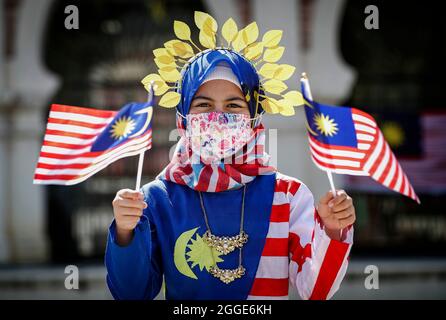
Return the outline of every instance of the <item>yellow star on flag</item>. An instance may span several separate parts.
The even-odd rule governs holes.
[[[314,122],[318,131],[322,133],[323,135],[332,137],[333,136],[339,131],[337,123],[327,115],[315,113],[314,118]]]
[[[116,121],[112,126],[111,131],[110,129],[111,135],[111,137],[117,140],[119,139],[126,138],[134,129],[136,125],[135,121],[130,117],[123,116],[117,120]]]

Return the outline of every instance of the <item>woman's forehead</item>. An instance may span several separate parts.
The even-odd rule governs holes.
[[[221,100],[219,99],[225,100],[224,98],[231,96],[236,96],[245,98],[239,87],[233,83],[229,81],[223,80],[211,80],[201,85],[198,89],[193,98],[204,95],[215,100]]]

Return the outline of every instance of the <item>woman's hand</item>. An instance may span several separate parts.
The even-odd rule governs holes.
[[[320,217],[325,227],[326,234],[332,239],[339,240],[341,239],[341,233],[343,229],[353,224],[356,219],[355,210],[352,198],[346,194],[345,190],[336,190],[336,197],[334,197],[331,191],[327,192],[320,200],[317,209]]]
[[[125,246],[131,242],[133,235],[133,231],[142,216],[143,209],[147,208],[147,203],[144,202],[144,197],[141,192],[129,189],[123,189],[118,191],[115,198],[112,202],[116,227],[116,238],[118,245]]]

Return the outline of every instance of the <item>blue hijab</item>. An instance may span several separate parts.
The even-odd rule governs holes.
[[[208,50],[204,51],[192,60],[182,73],[182,79],[178,91],[181,95],[181,100],[177,107],[177,111],[185,117],[189,111],[192,99],[200,86],[209,73],[221,62],[227,62],[238,79],[242,89],[243,95],[248,98],[248,104],[251,116],[252,118],[264,111],[259,103],[256,113],[256,100],[253,94],[256,91],[261,94],[265,94],[259,88],[259,77],[255,68],[249,61],[236,52],[228,49],[217,49],[215,50]],[[183,119],[184,126],[187,125]]]

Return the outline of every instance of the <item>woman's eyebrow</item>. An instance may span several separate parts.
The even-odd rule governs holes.
[[[201,99],[212,101],[215,101],[211,98],[206,96],[203,96],[199,95],[201,96],[196,96],[192,98],[192,100]]]
[[[236,97],[231,97],[226,99],[225,101],[239,101],[246,102],[246,100],[245,99],[241,97],[235,96]]]

